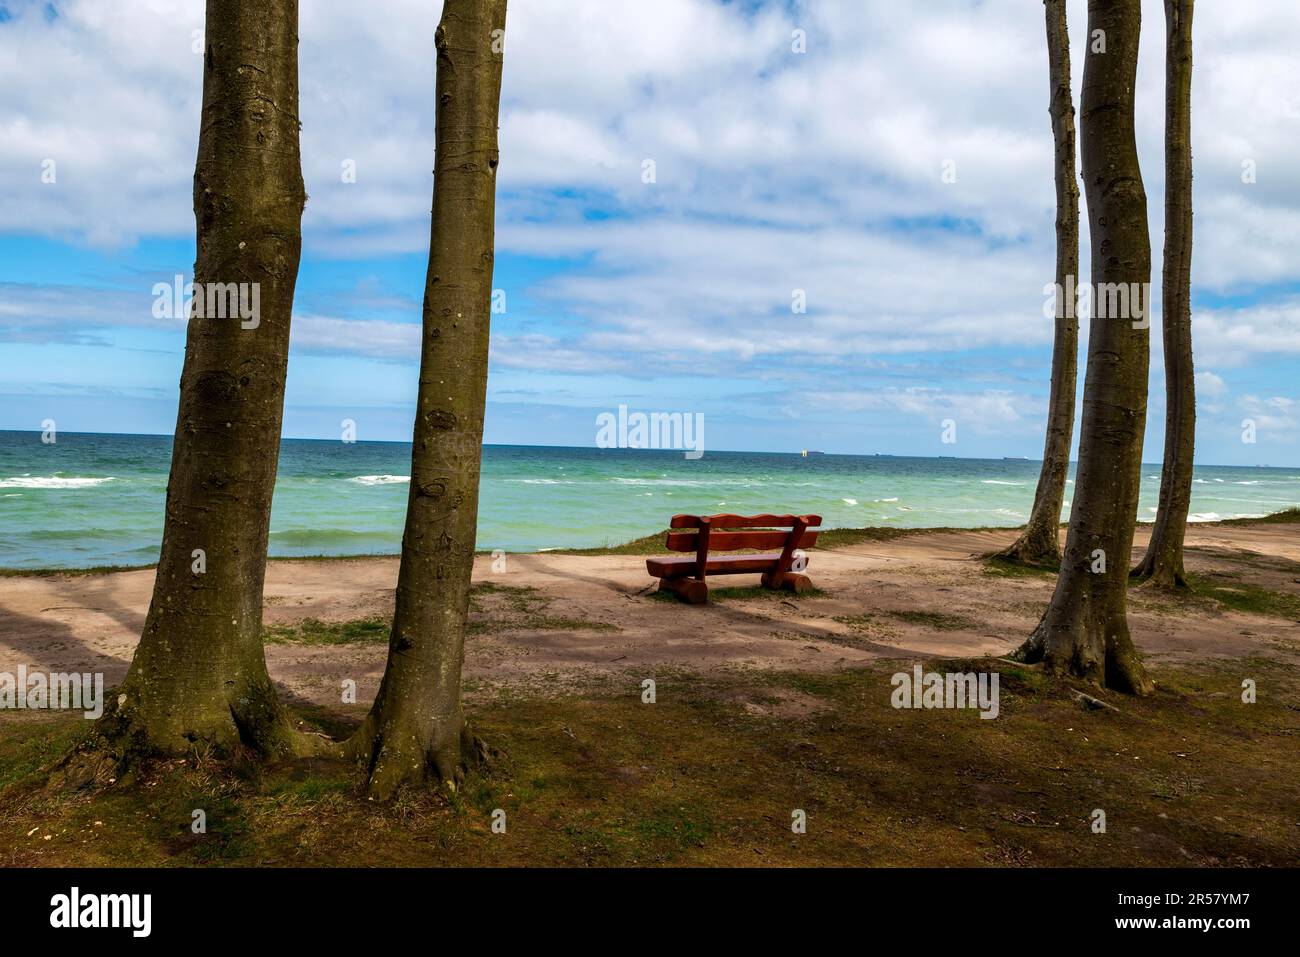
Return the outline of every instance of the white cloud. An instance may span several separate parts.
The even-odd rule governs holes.
[[[1196,395],[1200,398],[1216,399],[1224,396],[1228,393],[1228,388],[1224,380],[1217,374],[1207,371],[1202,371],[1194,374]]]
[[[937,436],[948,419],[957,424],[958,437],[967,427],[980,434],[1006,433],[1008,427],[1015,428],[1027,417],[1037,417],[1041,411],[1022,397],[1004,391],[988,390],[979,393],[961,392],[939,388],[912,387],[866,391],[839,390],[803,392],[792,398],[787,407],[796,414],[801,407],[846,413],[865,412],[890,413],[932,425]]]
[[[737,374],[764,375],[785,355],[840,363],[914,352],[934,354],[1048,344],[1051,330],[1038,311],[1052,262],[1052,193],[1047,71],[1041,5],[1020,0],[934,0],[923,5],[843,0],[761,8],[703,0],[550,0],[512,4],[507,31],[499,215],[499,250],[584,261],[528,292],[569,324],[567,332],[501,323],[493,359],[516,368],[598,371],[625,370],[695,355],[735,362]],[[201,60],[191,47],[204,13],[200,0],[65,0],[49,23],[36,2],[7,4],[15,18],[0,25],[0,179],[6,183],[0,231],[44,233],[102,245],[192,233],[190,182],[198,132]],[[347,257],[421,251],[427,242],[432,139],[434,3],[394,0],[382,9],[340,0],[313,0],[302,5],[301,70],[307,254]],[[1255,0],[1250,4],[1204,4],[1198,9],[1194,123],[1197,200],[1195,282],[1202,288],[1234,291],[1300,276],[1300,182],[1289,173],[1300,150],[1300,25],[1291,0]],[[1296,350],[1297,307],[1279,304],[1198,312],[1198,345],[1226,364]],[[1138,90],[1139,130],[1158,263],[1162,227],[1163,19],[1158,4],[1148,4]],[[412,333],[404,326],[304,315],[298,347],[404,356]],[[1086,5],[1071,0],[1076,97],[1082,74]],[[655,158],[659,181],[648,187],[638,178],[642,159]],[[807,54],[792,54],[789,35],[796,25],[808,32]],[[808,314],[788,313],[793,288],[808,291]],[[1258,165],[1258,183],[1242,184],[1239,164],[1248,157]],[[44,158],[58,162],[58,183],[39,182]],[[344,160],[356,161],[357,183],[340,180]],[[939,179],[946,159],[957,163],[957,183]],[[592,210],[613,215],[603,222],[583,219]]]
[[[1272,304],[1230,309],[1216,309],[1197,311],[1193,317],[1194,346],[1199,353],[1212,357],[1216,366],[1241,366],[1254,357],[1300,354],[1300,299],[1289,298]]]
[[[1270,444],[1279,443],[1289,445],[1294,444],[1300,432],[1300,400],[1291,397],[1281,396],[1263,397],[1252,395],[1242,397],[1241,408],[1246,417],[1252,422],[1255,429],[1256,441]]]

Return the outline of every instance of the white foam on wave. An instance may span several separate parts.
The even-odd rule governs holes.
[[[368,486],[405,483],[410,482],[410,475],[369,475],[354,477],[348,480],[355,483]]]
[[[982,480],[982,484],[988,484],[1006,486],[1015,486],[1017,487],[1026,485],[1028,483],[997,480]]]
[[[763,483],[750,480],[727,480],[723,479],[703,480],[682,480],[661,478],[657,479],[615,477],[611,480],[622,485],[641,486],[705,487],[732,487],[749,488],[762,487]]]
[[[1208,512],[1204,513],[1193,513],[1188,515],[1187,522],[1215,522],[1219,521],[1223,518],[1219,513],[1213,512]]]
[[[18,476],[0,480],[0,488],[57,489],[70,489],[91,488],[112,481],[114,477],[96,477],[24,476]]]
[[[876,503],[892,503],[900,501],[898,497],[892,497],[890,498],[886,498],[875,500]]]
[[[858,505],[858,500],[851,498],[843,498],[842,501],[846,504],[852,506]]]

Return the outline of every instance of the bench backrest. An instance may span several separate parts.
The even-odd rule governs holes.
[[[814,529],[821,525],[821,517],[813,515],[778,515],[766,514],[751,516],[720,514],[709,516],[679,515],[672,517],[666,543],[667,550],[681,552],[698,552],[707,539],[707,551],[714,552],[753,549],[758,550],[808,548],[814,546],[818,534]],[[796,528],[802,531],[797,541],[790,541]]]

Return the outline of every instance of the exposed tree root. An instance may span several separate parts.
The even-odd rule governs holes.
[[[1014,661],[1029,664],[1041,664],[1047,673],[1058,678],[1073,678],[1095,686],[1135,695],[1151,694],[1155,686],[1140,662],[1125,626],[1112,634],[1092,623],[1076,622],[1065,628],[1052,627],[1048,624],[1051,614],[1050,609],[1047,617],[1019,648],[1009,656]]]
[[[1189,593],[1193,590],[1181,565],[1169,562],[1160,562],[1154,549],[1148,549],[1147,555],[1130,571],[1130,580],[1150,588],[1173,592]]]
[[[1027,526],[1014,543],[1003,550],[991,553],[985,557],[1025,567],[1054,569],[1059,567],[1061,556],[1057,530],[1054,526],[1047,534],[1035,526]]]
[[[467,722],[461,724],[458,732],[448,727],[445,734],[417,732],[377,720],[372,712],[354,735],[337,747],[340,756],[355,761],[364,769],[365,779],[364,792],[370,800],[389,801],[404,787],[433,787],[455,792],[470,772],[487,770],[501,755],[472,732]]]

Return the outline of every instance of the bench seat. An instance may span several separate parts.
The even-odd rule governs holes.
[[[780,552],[710,556],[706,563],[706,575],[717,575],[759,573],[770,570],[781,558]],[[695,556],[682,555],[646,559],[648,573],[655,578],[674,578],[695,575],[697,563]]]

